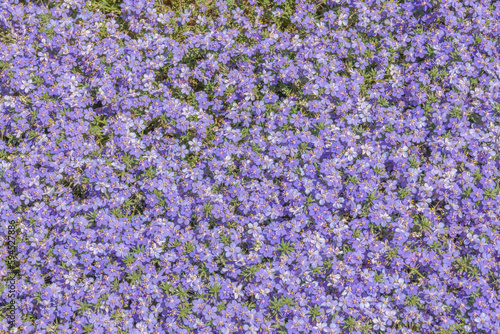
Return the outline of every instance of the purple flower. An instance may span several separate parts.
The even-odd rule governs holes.
[[[42,332],[50,328],[64,332],[129,333],[273,333],[282,329],[290,333],[437,332],[454,330],[495,332],[500,324],[495,297],[499,252],[499,167],[498,160],[499,82],[497,9],[479,2],[448,3],[383,1],[379,3],[276,1],[261,7],[254,1],[193,4],[178,11],[164,11],[154,0],[122,1],[120,6],[73,0],[45,7],[42,3],[10,1],[1,4],[3,38],[0,47],[0,209],[5,257],[0,272],[4,277],[17,272],[18,332]],[[13,327],[4,319],[1,328]],[[10,302],[5,293],[0,303]]]
[[[125,257],[129,252],[129,248],[123,244],[117,244],[115,247],[116,255],[120,257]]]

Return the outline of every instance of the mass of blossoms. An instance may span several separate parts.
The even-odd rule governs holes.
[[[500,333],[500,2],[481,0],[0,0],[0,260],[0,333],[184,334],[407,333]],[[6,265],[8,231],[15,231],[18,271]],[[15,320],[9,322],[6,311],[14,301],[6,282],[15,279]]]

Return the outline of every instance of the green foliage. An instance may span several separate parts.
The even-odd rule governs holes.
[[[282,307],[286,305],[290,307],[294,306],[295,304],[294,300],[292,298],[288,297],[282,297],[278,298],[274,296],[270,302],[271,315],[274,317],[280,315],[280,311],[279,311]]]
[[[416,295],[409,295],[411,296],[407,296],[405,300],[405,305],[411,306],[420,307],[421,301],[420,302],[420,297]]]
[[[294,246],[295,247],[293,243],[289,241],[282,240],[277,248],[278,251],[282,254],[291,255],[295,250]]]
[[[122,2],[121,0],[92,0],[88,2],[88,9],[94,11],[99,11],[103,13],[104,14],[109,14],[120,15],[122,14],[122,10],[121,6]]]

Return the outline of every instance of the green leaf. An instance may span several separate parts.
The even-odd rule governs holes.
[[[279,250],[281,254],[284,254],[289,255],[295,251],[293,242],[287,241],[282,240],[277,249]]]

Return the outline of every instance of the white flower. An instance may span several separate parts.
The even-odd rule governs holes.
[[[26,93],[30,91],[34,86],[32,80],[30,79],[26,80],[22,80],[20,88],[26,92]]]
[[[338,22],[339,26],[347,26],[348,22],[348,14],[344,12],[343,12],[339,15],[338,19]]]
[[[195,138],[188,142],[191,151],[197,152],[201,150],[201,142],[197,139]]]
[[[321,332],[321,331],[325,330],[325,329],[327,325],[327,324],[322,322],[318,322],[315,327],[317,330]]]
[[[234,295],[234,298],[237,299],[244,296],[243,291],[242,292],[243,287],[242,284],[239,284],[239,285],[235,287],[233,291]]]
[[[330,280],[330,282],[328,282],[327,286],[331,286],[336,284],[340,281],[340,277],[341,278],[339,274],[330,274],[329,278]]]
[[[378,317],[374,319],[373,320],[374,325],[373,329],[375,330],[379,330],[379,329],[383,331],[386,329],[384,322],[379,318]]]
[[[348,161],[353,161],[356,156],[357,156],[357,152],[356,152],[354,147],[351,147],[347,149],[345,153],[346,156]]]

